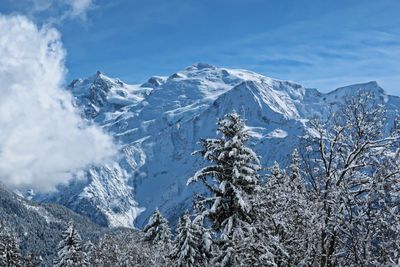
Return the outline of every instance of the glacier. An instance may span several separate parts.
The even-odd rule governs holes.
[[[86,179],[77,179],[67,185],[59,186],[58,191],[44,195],[35,195],[34,200],[62,204],[104,226],[115,227],[141,227],[153,211],[157,208],[172,222],[176,222],[179,215],[191,206],[193,194],[201,192],[203,188],[196,186],[186,186],[187,179],[206,163],[200,158],[190,154],[199,148],[197,142],[202,138],[216,137],[216,120],[229,112],[235,111],[243,117],[253,137],[248,145],[260,155],[263,166],[270,166],[276,161],[284,166],[288,163],[292,150],[298,146],[300,137],[308,133],[307,121],[314,116],[326,117],[332,108],[343,102],[346,96],[355,94],[360,89],[370,91],[379,103],[386,105],[389,117],[397,116],[400,105],[400,97],[388,95],[375,81],[338,88],[328,93],[324,93],[312,88],[306,88],[297,83],[270,78],[247,70],[221,68],[203,63],[197,63],[167,77],[161,76],[153,76],[144,83],[132,85],[115,78],[111,78],[100,72],[88,78],[74,80],[66,89],[73,95],[76,107],[80,109],[85,120],[100,126],[105,131],[114,137],[120,148],[119,158],[112,163],[102,166],[92,166],[83,172]]]

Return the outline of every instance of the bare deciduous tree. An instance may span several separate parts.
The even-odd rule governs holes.
[[[399,257],[400,246],[399,237],[400,223],[399,206],[399,187],[400,183],[398,150],[400,137],[398,129],[394,128],[389,132],[385,129],[386,123],[386,112],[382,105],[375,102],[371,94],[359,92],[356,97],[352,97],[326,120],[314,119],[310,122],[312,131],[306,139],[303,156],[310,201],[318,212],[318,217],[312,227],[318,239],[315,243],[312,257],[319,266],[355,266],[377,265],[391,262]]]

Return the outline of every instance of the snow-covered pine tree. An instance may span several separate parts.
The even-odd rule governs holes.
[[[96,265],[96,261],[98,256],[98,249],[96,245],[94,244],[89,240],[84,244],[83,249],[86,254],[89,265]]]
[[[58,246],[58,257],[55,262],[55,267],[63,267],[84,266],[88,266],[87,255],[83,250],[81,246],[82,240],[74,225],[72,221],[70,221],[67,228],[62,235],[62,239]]]
[[[172,248],[171,252],[169,256],[175,266],[180,267],[186,267],[207,266],[209,257],[210,246],[209,245],[211,240],[203,226],[201,222],[197,221],[192,221],[189,215],[185,214],[180,218],[178,223],[176,232],[176,236],[172,244]]]
[[[267,176],[267,181],[262,187],[255,198],[254,206],[257,214],[256,218],[254,239],[253,244],[246,244],[243,250],[248,252],[246,257],[247,264],[258,266],[270,265],[287,266],[295,266],[308,263],[307,252],[310,239],[308,229],[313,217],[310,208],[311,203],[308,199],[305,187],[305,183],[301,178],[299,167],[299,157],[297,151],[294,151],[292,155],[292,161],[289,174],[282,170],[276,162],[270,170],[271,174]]]
[[[23,259],[20,252],[19,247],[18,241],[15,235],[4,223],[0,221],[0,266],[11,267],[18,267],[23,266]]]
[[[169,244],[171,241],[172,234],[169,226],[168,221],[160,212],[158,208],[157,208],[151,216],[147,224],[143,229],[144,236],[144,240],[149,242],[156,243],[160,243],[160,242]]]
[[[192,223],[189,214],[184,214],[179,220],[176,231],[176,236],[172,243],[172,250],[169,256],[174,264],[178,267],[190,267],[199,266],[200,264],[196,265],[197,259],[200,253],[198,246],[200,243],[200,238],[198,234],[192,226]]]
[[[110,267],[108,266],[119,267],[133,266],[137,267],[160,266],[160,267],[169,266],[163,255],[160,256],[160,252],[157,246],[148,242],[143,241],[142,233],[133,230],[125,229],[120,229],[110,234],[106,234],[102,236],[99,242],[92,250],[90,254],[90,266],[101,267]]]
[[[318,207],[310,197],[307,190],[307,182],[303,177],[301,173],[301,160],[300,155],[297,149],[295,149],[292,154],[289,175],[284,187],[284,191],[286,191],[288,208],[283,211],[287,214],[284,216],[288,219],[286,223],[289,225],[288,234],[289,238],[286,239],[287,250],[292,255],[289,260],[289,264],[304,265],[308,264],[311,265],[313,260],[310,256],[310,252],[313,248],[313,243],[315,239],[315,231],[310,230],[310,226],[315,224],[316,217],[316,211]]]
[[[276,225],[273,217],[276,211],[281,209],[282,206],[277,207],[280,204],[275,194],[269,194],[272,192],[278,191],[279,185],[283,183],[285,173],[280,168],[276,162],[271,169],[271,174],[268,178],[268,185],[262,185],[256,193],[252,203],[255,214],[255,219],[252,225],[253,227],[253,234],[245,237],[242,241],[238,250],[241,255],[240,257],[242,260],[240,266],[278,266],[279,258],[283,256],[289,256],[285,248],[281,243],[278,234],[272,230]]]
[[[235,246],[251,231],[253,218],[252,198],[259,184],[259,178],[258,171],[261,169],[259,159],[255,152],[244,145],[250,137],[244,122],[237,113],[232,113],[219,120],[218,125],[218,132],[222,134],[222,137],[218,139],[204,139],[200,141],[203,149],[194,153],[199,153],[212,164],[200,170],[192,177],[188,180],[188,184],[200,181],[205,185],[209,192],[210,196],[204,197],[196,206],[203,206],[203,216],[209,219],[214,230],[220,235],[219,248],[220,253],[213,260],[215,265],[224,266],[231,266],[237,264],[238,259],[235,250]]]
[[[192,226],[198,234],[200,241],[199,245],[198,243],[200,254],[200,255],[201,260],[199,261],[204,263],[203,267],[204,266],[208,266],[210,260],[211,258],[212,260],[214,243],[213,244],[212,234],[210,230],[204,226],[204,218],[201,216],[195,216],[192,222]]]
[[[100,239],[96,247],[92,247],[88,253],[87,251],[88,259],[91,267],[92,266],[97,266],[101,267],[111,265],[118,266],[118,258],[120,258],[116,251],[118,249],[114,248],[117,246],[114,241],[113,243],[112,240],[113,236],[112,236],[108,234],[104,234]],[[120,251],[119,249],[118,252]]]
[[[149,221],[142,231],[144,235],[143,240],[153,246],[155,250],[154,260],[162,265],[167,264],[168,260],[168,255],[170,254],[172,237],[171,230],[169,226],[168,221],[160,212],[158,207],[154,212],[149,219]]]

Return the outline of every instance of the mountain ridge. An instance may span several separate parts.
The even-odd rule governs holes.
[[[234,110],[244,118],[254,137],[250,144],[262,157],[262,162],[266,167],[276,161],[283,165],[287,164],[287,157],[298,144],[300,137],[308,132],[307,120],[316,115],[325,116],[332,105],[341,104],[346,93],[354,93],[363,87],[377,94],[377,101],[386,105],[392,117],[397,114],[400,104],[398,98],[389,95],[375,82],[370,82],[342,87],[327,93],[322,93],[315,89],[306,88],[295,82],[274,79],[246,70],[220,68],[204,63],[197,63],[167,77],[153,76],[144,83],[132,85],[127,84],[118,79],[110,78],[99,72],[86,79],[76,79],[66,88],[74,95],[75,104],[82,112],[82,116],[98,125],[114,137],[121,147],[119,160],[108,166],[96,166],[86,171],[87,182],[79,182],[72,186],[60,187],[59,193],[36,197],[37,200],[60,203],[82,214],[103,225],[116,226],[141,227],[153,210],[157,207],[171,220],[175,221],[181,212],[190,206],[192,193],[201,191],[200,187],[186,187],[186,180],[199,168],[204,164],[203,160],[191,156],[191,152],[198,149],[196,142],[201,138],[215,137],[217,119]]]

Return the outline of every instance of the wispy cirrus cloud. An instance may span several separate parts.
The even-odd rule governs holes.
[[[383,0],[378,2],[355,1],[346,5],[338,3],[336,8],[324,9],[300,19],[284,20],[273,27],[266,27],[256,32],[239,35],[233,39],[222,39],[196,48],[190,47],[180,49],[178,55],[166,55],[165,57],[173,56],[177,60],[183,61],[185,57],[197,58],[218,65],[237,68],[247,68],[275,78],[294,80],[308,87],[313,87],[324,91],[328,91],[344,85],[375,80],[390,93],[400,95],[400,25],[400,20],[396,13],[399,5],[394,1]]]
[[[92,8],[94,3],[93,2],[92,0],[68,0],[67,3],[70,7],[70,16],[73,17],[79,17],[84,18],[86,17],[86,13]]]
[[[17,14],[26,16],[35,21],[46,24],[60,24],[67,20],[75,20],[77,19],[83,21],[87,20],[87,14],[96,7],[94,0],[22,0],[18,1],[8,0],[3,0],[7,3],[4,4],[13,8],[11,14]]]

